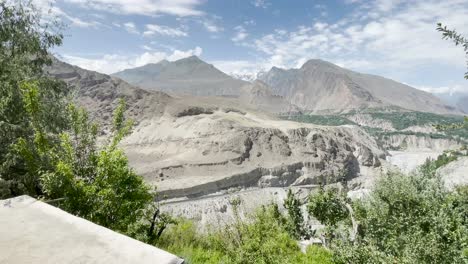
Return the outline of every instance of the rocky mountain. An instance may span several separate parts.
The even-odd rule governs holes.
[[[461,97],[457,102],[457,106],[467,114],[468,114],[468,94],[467,96]]]
[[[370,174],[374,170],[378,171],[385,153],[376,142],[357,126],[327,127],[281,120],[242,104],[232,98],[210,97],[171,97],[162,92],[146,91],[131,85],[118,78],[81,69],[56,60],[53,66],[47,69],[50,75],[65,80],[74,92],[76,101],[89,109],[98,121],[109,122],[114,105],[120,97],[126,98],[129,108],[128,113],[136,122],[133,132],[122,142],[122,146],[127,153],[131,166],[149,182],[157,186],[163,197],[191,197],[214,193],[232,188],[298,186],[307,185],[325,181],[329,183],[345,178],[351,179]],[[266,87],[258,83],[250,88],[252,94],[258,93],[270,96]],[[258,103],[253,95],[252,104]]]
[[[262,81],[257,80],[250,84],[242,87],[240,97],[239,95],[239,100],[243,103],[252,107],[253,108],[265,111],[271,113],[280,113],[299,112],[300,110],[298,107],[290,103],[282,96],[273,94],[273,91]]]
[[[137,68],[129,69],[113,74],[113,76],[121,78],[129,83],[145,89],[163,91],[171,94],[184,95],[207,96],[238,96],[240,92],[240,88],[246,84],[247,82],[233,78],[214,67],[214,66],[203,61],[196,56],[189,57],[172,62],[164,60],[154,64],[148,64]]]
[[[53,64],[45,69],[49,75],[65,81],[69,85],[72,94],[76,101],[87,109],[95,119],[106,126],[110,124],[113,110],[117,104],[119,98],[124,98],[128,106],[127,114],[135,121],[139,121],[149,117],[156,117],[162,115],[165,107],[173,99],[163,92],[153,91],[149,91],[133,86],[118,78],[96,72],[85,70],[53,58]]]
[[[442,101],[431,94],[380,76],[359,73],[345,69],[331,63],[321,60],[309,60],[299,69],[282,69],[274,67],[268,72],[258,77],[270,86],[275,94],[283,96],[291,103],[307,111],[318,113],[325,112],[345,112],[353,109],[368,108],[378,108],[397,107],[409,110],[447,114],[461,114],[455,107],[446,105]]]

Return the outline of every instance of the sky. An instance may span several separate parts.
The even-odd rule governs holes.
[[[195,55],[227,73],[239,75],[249,75],[268,70],[273,66],[284,68],[298,68],[309,59],[323,59],[352,70],[379,75],[434,93],[468,92],[468,81],[463,79],[467,59],[461,46],[457,47],[450,41],[442,40],[440,32],[436,32],[436,23],[440,22],[468,37],[468,0],[275,0],[32,0],[47,17],[55,17],[65,24],[63,45],[54,49],[54,54],[73,65],[107,74],[167,59],[171,61]]]

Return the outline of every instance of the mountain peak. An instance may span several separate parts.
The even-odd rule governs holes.
[[[311,67],[325,67],[329,68],[342,69],[342,68],[330,62],[320,59],[310,59],[302,65],[301,69],[303,69]]]
[[[391,106],[417,111],[445,114],[458,114],[458,112],[448,108],[439,99],[432,95],[392,80],[377,76],[355,72],[321,59],[311,59],[304,63],[300,69],[293,69],[283,70],[273,67],[270,73],[258,77],[270,86],[273,93],[290,99],[290,103],[296,105],[305,110],[317,113],[347,111],[351,109],[370,108],[383,108]]]
[[[163,91],[174,94],[184,95],[207,96],[234,96],[238,95],[242,86],[246,84],[244,81],[238,80],[227,75],[210,64],[202,60],[197,56],[191,56],[170,62],[166,61],[162,61],[157,64],[150,66],[147,65],[143,70],[138,68],[133,69],[129,69],[124,72],[115,73],[114,75],[130,83],[146,89]]]
[[[167,59],[164,59],[162,60],[155,64],[159,64],[166,65],[170,63]]]
[[[181,63],[185,62],[192,63],[201,63],[208,64],[205,61],[201,60],[198,56],[194,55],[191,56],[174,61],[176,63]]]

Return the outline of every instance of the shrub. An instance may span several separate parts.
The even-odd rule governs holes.
[[[439,178],[429,170],[409,176],[392,173],[385,176],[377,184],[374,191],[368,199],[357,201],[354,205],[356,217],[360,224],[358,235],[354,241],[348,240],[338,240],[333,243],[334,259],[335,263],[464,263],[468,260],[465,254],[468,244],[468,227],[466,223],[466,208],[468,197],[464,191],[448,192]]]
[[[264,206],[248,219],[243,221],[238,218],[233,223],[205,234],[198,233],[192,223],[187,221],[181,221],[181,224],[171,227],[161,238],[157,245],[184,258],[189,263],[299,263],[331,263],[331,253],[327,250],[323,248],[315,246],[309,247],[305,254],[301,252],[297,242],[291,237],[278,217],[275,206]]]

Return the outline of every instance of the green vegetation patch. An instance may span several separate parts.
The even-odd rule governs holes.
[[[448,116],[422,112],[375,112],[373,113],[368,113],[375,119],[380,119],[390,121],[395,129],[399,130],[403,130],[409,127],[414,126],[437,125],[449,125],[455,123],[459,123],[463,122],[463,116]]]
[[[304,254],[292,235],[288,233],[284,216],[280,214],[276,205],[263,206],[248,220],[241,220],[237,215],[234,222],[224,227],[217,227],[213,230],[204,234],[199,233],[193,223],[189,221],[180,221],[179,225],[171,226],[158,241],[157,246],[184,258],[187,263],[236,263],[243,264],[256,263],[321,263],[325,264],[332,263],[332,252],[320,246],[309,246]]]
[[[319,125],[331,126],[350,125],[357,125],[354,122],[346,118],[346,116],[340,115],[291,115],[283,118],[285,119],[298,122],[307,123],[311,123]]]

